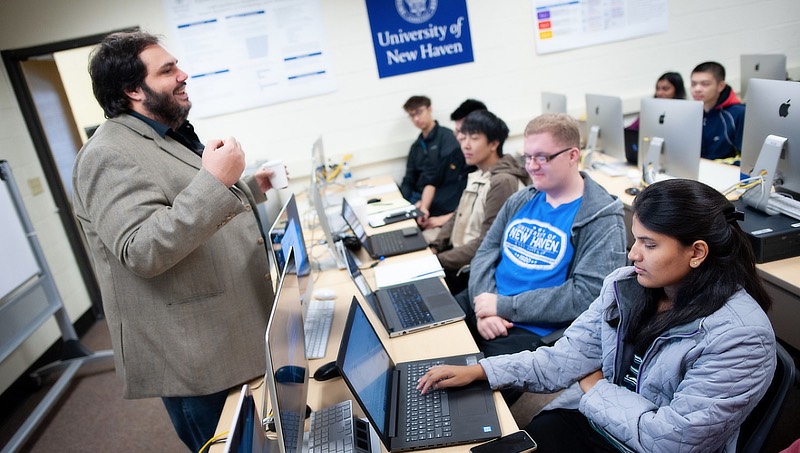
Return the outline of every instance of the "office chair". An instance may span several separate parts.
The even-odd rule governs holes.
[[[776,346],[777,364],[775,374],[767,392],[741,426],[737,444],[737,453],[755,453],[760,452],[778,417],[784,404],[787,394],[791,386],[795,381],[796,368],[792,357],[778,342]]]

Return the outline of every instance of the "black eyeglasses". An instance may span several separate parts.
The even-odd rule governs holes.
[[[532,160],[536,162],[537,164],[542,165],[549,163],[553,159],[562,154],[573,149],[575,147],[569,147],[550,155],[546,155],[542,154],[531,155],[523,154],[524,160],[527,165]]]

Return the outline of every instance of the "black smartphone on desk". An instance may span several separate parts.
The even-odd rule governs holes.
[[[530,437],[526,431],[521,430],[470,448],[470,453],[494,453],[498,452],[513,453],[525,453],[537,451],[537,443]]]

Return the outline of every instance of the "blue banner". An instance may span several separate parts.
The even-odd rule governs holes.
[[[473,62],[473,56],[466,0],[366,0],[367,7],[379,76],[381,78],[459,64]]]

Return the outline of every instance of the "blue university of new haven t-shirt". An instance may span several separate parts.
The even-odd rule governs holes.
[[[561,285],[566,279],[570,263],[574,254],[574,249],[570,240],[571,228],[583,197],[553,209],[547,202],[544,192],[539,192],[521,208],[506,226],[503,239],[501,259],[495,273],[496,284],[499,294],[509,296],[514,295],[530,290]]]

